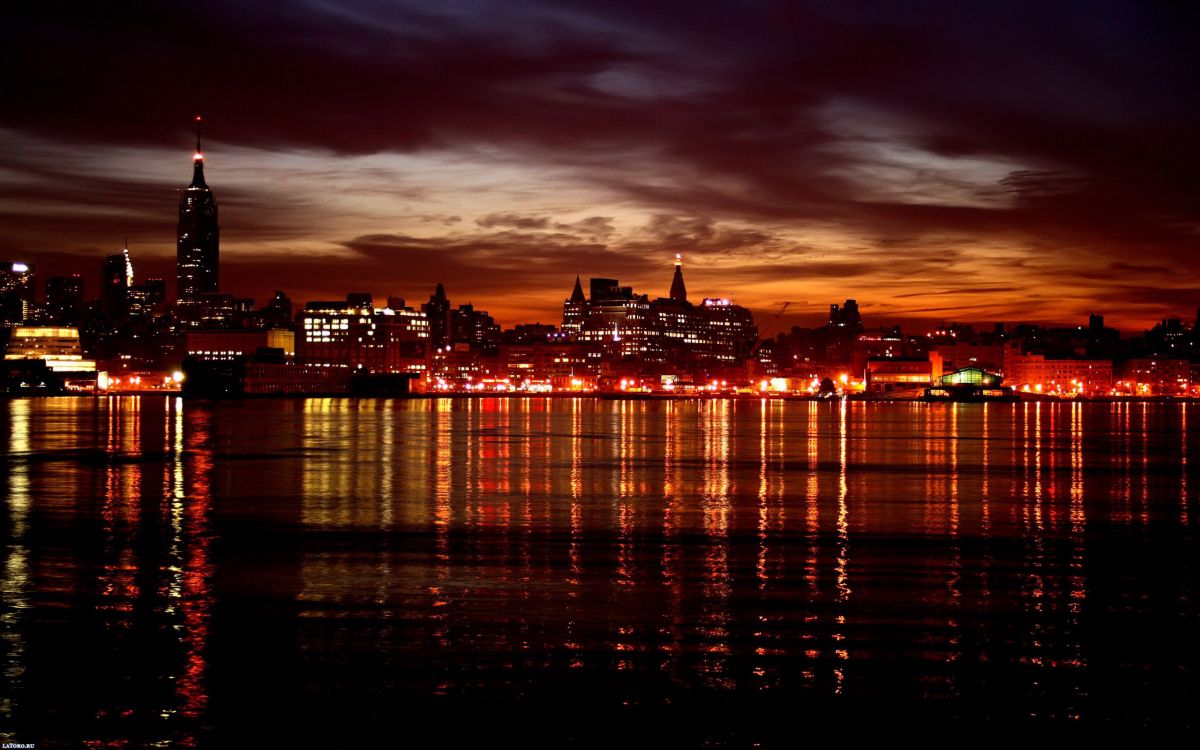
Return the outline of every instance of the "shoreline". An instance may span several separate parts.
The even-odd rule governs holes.
[[[831,398],[805,394],[703,394],[613,393],[519,393],[420,393],[385,395],[360,395],[347,393],[247,394],[225,398],[186,397],[179,391],[146,390],[97,393],[0,393],[0,400],[58,398],[93,398],[159,396],[165,398],[179,397],[189,401],[229,401],[297,399],[352,399],[365,400],[388,399],[417,400],[450,399],[590,399],[610,401],[706,401],[710,400],[755,401],[838,402],[843,400],[855,402],[908,404],[919,403],[1143,403],[1200,403],[1200,396],[1095,396],[1061,397],[1044,394],[1021,394],[1006,398],[891,398],[854,394]]]

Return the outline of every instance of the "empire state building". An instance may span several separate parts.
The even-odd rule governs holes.
[[[177,230],[177,298],[180,306],[191,306],[200,303],[204,294],[217,292],[219,284],[219,232],[217,206],[212,192],[205,182],[203,167],[204,163],[200,134],[200,117],[196,117],[197,135],[192,181],[181,194]]]

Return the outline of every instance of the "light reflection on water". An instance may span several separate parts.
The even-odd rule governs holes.
[[[761,401],[603,401],[587,399],[300,400],[185,404],[178,399],[114,398],[4,401],[4,552],[0,588],[3,683],[0,731],[43,741],[198,745],[257,713],[279,717],[299,733],[339,718],[369,725],[392,722],[399,703],[418,711],[496,703],[529,710],[582,700],[597,711],[687,705],[699,716],[727,702],[813,712],[886,706],[913,716],[986,723],[1028,721],[1187,725],[1196,706],[1195,443],[1189,405],[1052,403],[935,405]]]

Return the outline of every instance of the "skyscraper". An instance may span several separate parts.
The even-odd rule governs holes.
[[[196,117],[197,135],[192,181],[182,194],[180,200],[177,233],[177,299],[181,308],[194,308],[199,305],[204,294],[217,292],[219,287],[219,234],[217,206],[213,194],[204,179],[204,158],[201,145],[200,117]]]
[[[49,322],[66,326],[78,326],[81,312],[84,302],[83,280],[81,274],[74,274],[70,276],[57,276],[47,279],[45,287],[46,291],[46,298],[47,318]]]
[[[431,346],[438,348],[446,346],[450,341],[450,314],[451,306],[442,283],[438,283],[435,292],[422,307],[429,323],[429,333]]]
[[[132,266],[127,247],[121,253],[107,256],[103,262],[102,269],[102,281],[101,300],[103,312],[113,321],[122,318],[127,311],[128,297],[128,292],[133,280]]]
[[[32,265],[20,262],[2,262],[0,266],[0,324],[19,324],[27,318],[35,300],[35,271]]]

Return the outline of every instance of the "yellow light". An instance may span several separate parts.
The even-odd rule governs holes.
[[[840,375],[840,382],[844,385],[848,383],[849,381],[849,375],[844,373]]]

